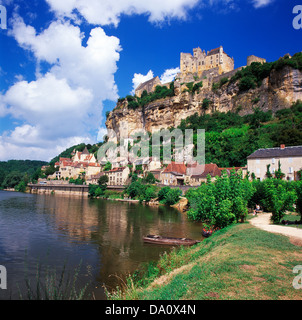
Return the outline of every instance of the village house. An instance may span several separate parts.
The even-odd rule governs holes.
[[[184,183],[186,175],[186,167],[184,163],[178,164],[180,163],[171,162],[163,171],[160,176],[160,180],[163,185],[172,185],[170,186],[184,185]]]
[[[106,174],[104,172],[100,172],[94,175],[91,175],[86,181],[86,182],[89,186],[89,184],[97,185],[100,178]]]
[[[221,175],[221,171],[216,164],[211,163],[211,164],[200,165],[200,164],[195,163],[193,164],[188,164],[187,168],[187,172],[188,180],[189,178],[188,184],[192,186],[198,186],[202,183],[207,182],[207,178],[209,174],[210,175],[212,180],[216,178],[217,176],[220,177]]]
[[[108,185],[111,186],[123,186],[127,184],[127,181],[129,177],[130,171],[129,167],[127,166],[128,167],[123,167],[115,168],[111,170],[107,171],[104,171],[103,173],[108,176]]]
[[[261,180],[261,181],[267,177],[266,175],[268,166],[270,166],[269,169],[272,175],[278,170],[279,162],[281,166],[281,171],[285,174],[284,179],[291,181],[299,179],[298,173],[302,168],[302,146],[285,147],[287,146],[281,144],[280,148],[259,149],[249,156],[247,158],[247,169],[250,175],[254,174],[257,179]]]
[[[73,155],[72,159],[68,158],[59,158],[59,162],[55,163],[55,166],[60,168],[54,175],[49,177],[51,179],[77,179],[79,176],[83,178],[88,179],[93,175],[95,175],[99,173],[101,169],[100,165],[93,154],[90,154],[87,148],[86,148],[81,152],[73,150],[72,156]]]

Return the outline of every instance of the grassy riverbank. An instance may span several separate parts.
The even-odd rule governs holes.
[[[287,237],[266,232],[253,227],[248,223],[228,227],[220,231],[196,246],[189,248],[182,248],[174,251],[170,254],[163,255],[158,263],[149,264],[145,269],[132,276],[127,285],[110,296],[111,299],[140,300],[152,300],[156,299],[163,300],[226,300],[230,299],[243,300],[252,300],[301,299],[301,292],[293,288],[292,283],[295,276],[292,269],[297,265],[302,265],[302,247],[294,246]]]

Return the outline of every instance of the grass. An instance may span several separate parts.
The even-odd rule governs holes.
[[[44,271],[39,263],[37,263],[36,268],[36,274],[35,279],[30,280],[28,276],[28,270],[26,270],[25,279],[25,289],[22,290],[18,284],[20,300],[81,300],[85,299],[86,292],[89,284],[79,287],[78,284],[78,279],[79,273],[81,269],[81,263],[71,272],[66,270],[66,264],[64,264],[62,269],[59,274],[56,269],[51,269],[48,265]]]
[[[294,245],[284,236],[269,233],[246,224],[235,225],[219,231],[212,236],[196,246],[189,248],[176,249],[170,254],[164,254],[157,263],[149,264],[127,279],[129,280],[123,286],[114,292],[107,293],[109,299],[140,300],[246,300],[258,300],[301,299],[301,291],[293,289],[292,282],[295,276],[293,272],[294,266],[302,264],[302,248]]]

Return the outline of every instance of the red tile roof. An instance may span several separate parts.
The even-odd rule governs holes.
[[[163,172],[164,173],[175,173],[183,175],[187,174],[186,173],[186,167],[184,163],[180,164],[173,162],[171,162]]]
[[[203,173],[195,175],[191,176],[193,177],[200,178],[205,178],[210,174],[211,177],[221,176],[221,171],[216,164],[212,164],[212,163],[210,164],[205,164],[205,168]]]

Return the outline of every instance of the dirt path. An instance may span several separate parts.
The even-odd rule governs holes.
[[[256,227],[269,232],[280,234],[290,237],[290,239],[293,244],[302,246],[302,229],[291,227],[277,225],[273,225],[270,220],[271,214],[267,213],[262,213],[264,214],[259,214],[259,215],[250,220],[250,223]]]

